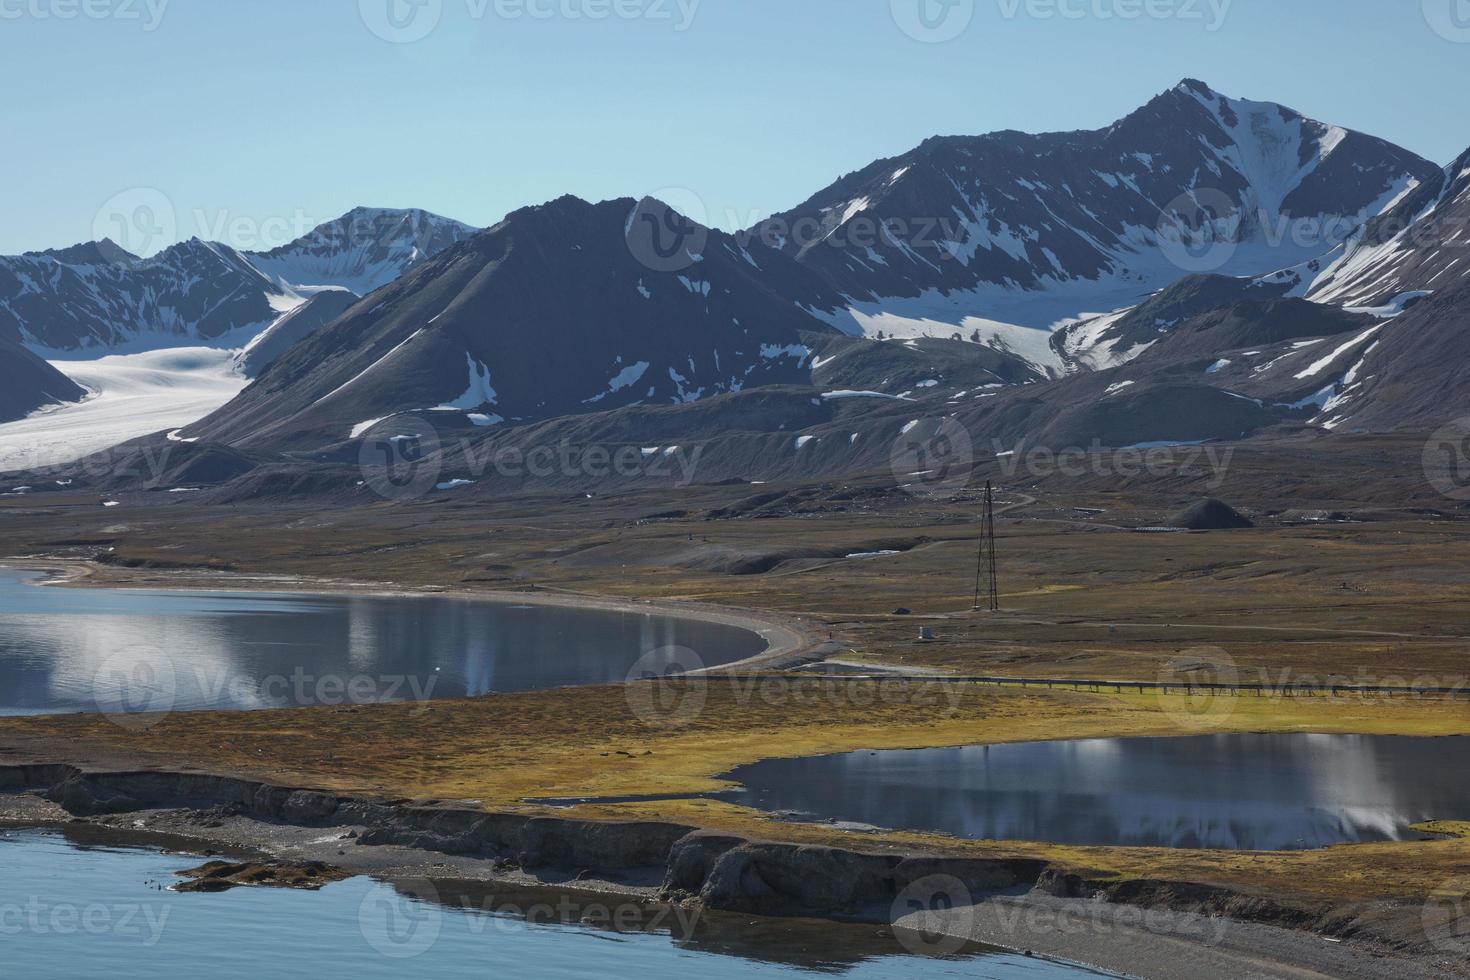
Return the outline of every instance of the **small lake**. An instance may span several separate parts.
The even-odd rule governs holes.
[[[1223,734],[1193,737],[1082,740],[908,751],[866,751],[820,757],[770,760],[742,767],[724,777],[741,783],[746,791],[719,797],[761,810],[896,829],[938,832],[971,839],[1028,840],[1071,844],[1262,850],[1310,849],[1341,843],[1419,839],[1409,825],[1433,819],[1470,819],[1470,738]]]
[[[203,863],[200,859],[146,849],[80,842],[50,832],[0,831],[0,923],[6,976],[36,980],[64,980],[92,976],[137,980],[178,977],[388,980],[410,977],[559,978],[637,977],[641,980],[837,977],[859,980],[1081,980],[1102,975],[1034,958],[984,951],[944,958],[911,957],[876,927],[665,912],[607,905],[572,904],[566,897],[543,892],[506,895],[461,892],[455,884],[433,881],[399,889],[371,878],[354,878],[313,893],[242,887],[216,895],[169,892],[177,871]]]
[[[0,568],[0,715],[102,711],[118,715],[167,710],[250,709],[459,697],[624,681],[633,667],[655,669],[692,662],[677,649],[693,651],[705,666],[719,666],[755,656],[768,648],[763,636],[737,627],[650,614],[489,602],[438,596],[407,597],[45,587],[43,574]]]

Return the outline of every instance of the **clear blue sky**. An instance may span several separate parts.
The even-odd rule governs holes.
[[[569,192],[595,200],[685,187],[702,201],[712,224],[730,227],[796,204],[838,176],[939,134],[1101,127],[1189,75],[1232,95],[1284,102],[1312,116],[1388,138],[1443,163],[1470,145],[1470,0],[964,0],[935,30],[948,34],[972,3],[969,25],[953,39],[931,44],[905,34],[890,6],[919,0],[699,0],[687,25],[678,0],[417,0],[438,26],[422,40],[395,44],[376,35],[362,16],[390,35],[385,7],[415,0],[0,0],[0,80],[5,96],[0,174],[6,189],[0,254],[91,239],[99,210],[117,194],[141,187],[160,190],[174,210],[173,237],[221,237],[244,247],[277,244],[295,225],[329,219],[355,205],[421,207],[477,224],[492,224],[510,210]],[[610,10],[643,16],[571,19],[563,11]],[[1174,16],[1127,18],[1129,10],[1149,4]],[[427,23],[398,7],[409,34]],[[1420,5],[1439,11],[1438,33]]]

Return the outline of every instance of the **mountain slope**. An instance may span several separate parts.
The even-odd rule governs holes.
[[[1440,168],[1387,142],[1312,120],[1279,105],[1226,98],[1197,81],[1186,81],[1112,126],[1098,131],[1033,135],[1005,131],[985,136],[934,138],[901,157],[882,160],[835,183],[792,211],[772,218],[749,232],[818,271],[846,300],[828,319],[843,330],[903,336],[977,331],[1013,345],[1021,343],[1014,326],[1046,327],[1081,314],[1130,307],[1186,273],[1262,274],[1324,254],[1412,187],[1434,179]]]
[[[1356,350],[1346,373],[1340,377],[1324,407],[1317,423],[1337,431],[1435,430],[1470,415],[1470,379],[1463,367],[1470,359],[1470,284],[1463,282],[1420,302],[1396,318],[1384,322],[1382,329]]]
[[[17,343],[0,337],[0,422],[9,422],[21,418],[42,407],[81,400],[87,394],[84,390],[54,367]]]
[[[357,294],[343,289],[327,289],[318,293],[276,321],[267,329],[252,339],[239,353],[237,359],[241,372],[247,377],[256,377],[273,361],[292,346],[341,315],[361,298]]]
[[[807,334],[819,339],[832,331],[785,297],[823,293],[812,275],[774,250],[744,249],[728,234],[693,228],[703,246],[667,271],[657,271],[637,258],[627,238],[645,212],[662,222],[682,221],[657,202],[623,200],[594,205],[569,197],[513,213],[495,227],[457,246],[379,291],[278,358],[238,399],[186,431],[186,436],[245,446],[302,447],[340,442],[363,433],[375,420],[401,412],[430,411],[445,425],[481,426],[599,411],[632,404],[676,404],[743,387],[803,380],[807,375]]]
[[[1243,301],[1282,296],[1287,287],[1240,278],[1212,275],[1191,275],[1183,278],[1150,297],[1136,307],[1099,317],[1087,318],[1060,328],[1051,335],[1052,346],[1069,366],[1099,370],[1125,363],[1153,346],[1184,320]]]
[[[1470,254],[1470,149],[1445,169],[1415,187],[1398,204],[1369,225],[1362,234],[1340,248],[1323,269],[1292,270],[1279,278],[1294,284],[1311,299],[1345,306],[1398,309],[1406,301],[1454,286],[1470,272],[1465,258]]]

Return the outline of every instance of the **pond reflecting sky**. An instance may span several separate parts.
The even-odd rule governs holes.
[[[0,714],[89,711],[117,713],[214,708],[263,708],[449,697],[623,681],[635,665],[657,668],[668,662],[688,663],[673,648],[691,649],[707,667],[756,656],[767,647],[762,636],[734,627],[648,614],[486,602],[438,596],[391,597],[39,587],[40,574],[0,568]]]
[[[1078,844],[1109,844],[1263,850],[1306,849],[1339,843],[1413,839],[1409,825],[1432,819],[1470,819],[1470,738],[1421,738],[1306,734],[1298,735],[1223,734],[1197,737],[1086,740],[909,751],[866,751],[823,757],[762,761],[729,774],[748,790],[729,799],[768,811],[787,811],[890,828],[935,831],[972,839],[1019,839]]]

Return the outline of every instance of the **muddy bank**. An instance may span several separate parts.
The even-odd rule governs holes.
[[[959,858],[938,854],[836,848],[767,841],[664,822],[612,822],[488,812],[460,805],[347,796],[211,774],[153,771],[93,772],[66,765],[0,766],[0,792],[16,799],[43,798],[72,817],[103,825],[148,826],[270,852],[289,840],[290,860],[321,859],[350,872],[463,875],[468,878],[589,884],[627,896],[716,912],[890,923],[925,937],[945,935],[1084,962],[1137,976],[1237,977],[1248,967],[1256,976],[1421,977],[1458,975],[1433,962],[1434,951],[1408,942],[1400,930],[1405,909],[1345,910],[1285,903],[1205,884],[1162,881],[1120,881],[1039,860]],[[1181,949],[1191,950],[1188,973],[1176,973]],[[906,926],[918,915],[923,928]],[[308,831],[334,829],[325,837]]]

